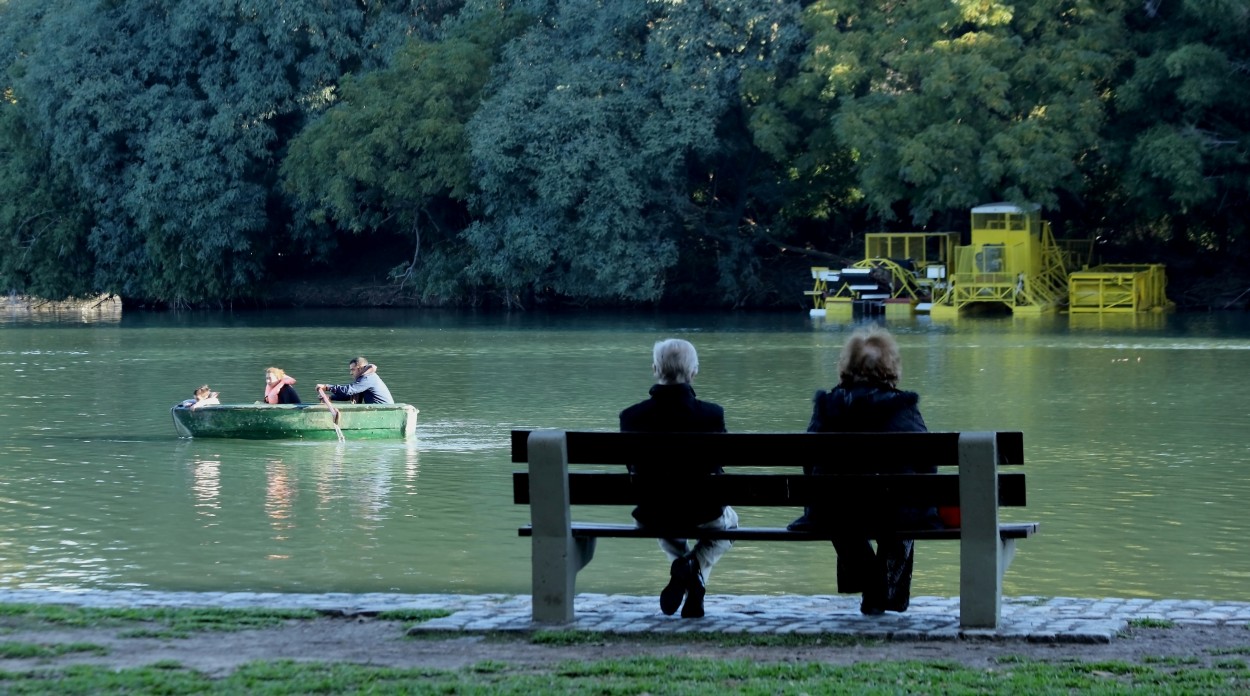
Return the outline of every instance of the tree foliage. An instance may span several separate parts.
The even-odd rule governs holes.
[[[127,296],[159,299],[175,304],[228,300],[246,294],[265,274],[265,264],[285,226],[283,217],[274,217],[275,158],[302,121],[302,116],[348,69],[377,66],[404,31],[413,29],[403,7],[384,11],[350,3],[291,0],[271,2],[191,0],[53,0],[26,30],[32,33],[28,54],[17,57],[22,73],[13,90],[29,108],[53,164],[67,169],[83,197],[91,202],[95,220],[89,238],[96,284]]]
[[[808,7],[810,22],[823,28],[809,47],[809,69],[818,72],[821,92],[835,98],[834,129],[841,142],[854,153],[861,189],[872,212],[887,220],[903,212],[915,224],[926,224],[942,213],[1000,199],[1057,207],[1063,192],[1079,191],[1084,183],[1081,160],[1097,147],[1105,116],[1105,91],[1124,56],[1122,17],[1114,3],[1059,0],[1018,3],[934,0],[908,3],[877,3],[866,0],[825,0]]]
[[[465,205],[472,189],[466,128],[501,46],[520,31],[527,20],[523,14],[494,9],[459,24],[439,41],[413,41],[403,48],[389,67],[344,80],[335,103],[293,141],[282,167],[287,189],[317,226],[311,232],[324,234],[337,227],[357,234],[391,229],[410,230],[414,241],[413,261],[399,265],[392,274],[403,277],[418,271],[424,297],[431,298],[448,293],[463,284],[464,254],[454,246],[454,231],[465,224]]]
[[[1041,203],[1052,221],[1098,233],[1105,242],[1153,252],[1126,260],[1173,262],[1204,253],[1250,258],[1245,210],[1250,202],[1250,5],[1244,0],[1044,0],[1010,3],[999,0],[382,0],[0,0],[0,280],[4,290],[58,297],[100,291],[172,306],[262,301],[269,283],[311,272],[361,272],[357,258],[380,259],[397,292],[424,303],[721,304],[798,303],[805,273],[788,250],[814,255],[857,253],[856,234],[882,228],[959,228],[971,206],[998,200]]]
[[[19,106],[10,94],[0,99],[0,189],[7,194],[0,198],[0,257],[0,288],[20,289],[26,294],[57,300],[94,293],[86,233],[90,226],[89,209],[79,201],[67,171],[53,165],[30,131]]]
[[[744,65],[767,59],[787,3],[720,0],[701,3],[573,0],[551,4],[538,13],[540,21],[506,49],[491,87],[491,94],[470,124],[479,217],[464,234],[476,257],[470,271],[498,287],[508,302],[552,295],[596,300],[653,301],[663,297],[669,274],[683,253],[706,253],[696,243],[724,230],[708,230],[706,213],[716,205],[715,183],[725,172],[716,166],[719,155],[734,148],[719,137],[723,124],[738,108],[738,83]]]
[[[1170,219],[1180,242],[1191,242],[1214,251],[1225,251],[1234,243],[1246,249],[1247,223],[1245,212],[1250,202],[1250,127],[1246,117],[1250,99],[1250,3],[1230,1],[1161,3],[1132,14],[1135,59],[1115,98],[1118,117],[1108,139],[1118,168],[1124,172],[1123,187],[1128,213],[1116,216],[1125,226],[1151,226],[1154,221]]]

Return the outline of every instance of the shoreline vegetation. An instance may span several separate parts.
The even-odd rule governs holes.
[[[117,292],[135,306],[180,309],[348,305],[348,298],[286,296],[288,282],[363,277],[354,305],[525,309],[559,307],[788,310],[802,306],[812,268],[858,260],[867,233],[969,233],[971,208],[996,202],[1037,206],[1056,238],[1092,252],[1088,265],[1163,264],[1180,306],[1220,308],[1246,302],[1250,262],[1249,90],[1250,16],[1243,2],[969,2],[848,3],[787,0],[589,3],[571,0],[533,0],[349,3],[331,12],[324,2],[215,3],[124,0],[0,0],[0,286],[0,291],[51,297]]]
[[[976,640],[885,641],[860,636],[699,633],[640,636],[581,631],[540,630],[502,634],[427,633],[408,629],[447,612],[405,611],[335,617],[304,610],[181,608],[104,609],[53,605],[0,604],[0,691],[13,694],[216,693],[563,693],[1024,693],[1226,693],[1250,689],[1250,631],[1244,626],[1196,627],[1163,622],[1136,622],[1112,643],[1100,645],[1061,644],[1012,639]]]
[[[206,310],[338,308],[382,308],[475,309],[470,306],[458,307],[432,306],[391,286],[365,282],[341,282],[332,284],[292,283],[266,297],[256,301],[189,307],[183,309]],[[12,294],[0,297],[0,311],[14,317],[34,317],[99,321],[119,320],[124,309],[138,309],[146,311],[174,311],[171,307],[134,304],[115,294],[102,293],[97,295],[54,300],[31,296]],[[1196,304],[1183,300],[1177,301],[1175,312],[1234,311],[1250,311],[1250,288],[1238,294],[1231,288],[1225,288],[1218,296],[1207,296],[1208,302]],[[777,306],[762,309],[770,312],[805,311],[806,305],[797,301],[793,309]],[[560,305],[532,309],[586,309],[590,307]],[[704,308],[719,311],[757,311],[753,310],[727,310],[723,308]]]
[[[120,320],[124,303],[121,297],[111,294],[103,293],[94,296],[56,300],[13,294],[0,297],[0,311],[12,318],[23,318],[36,317],[44,319],[73,320],[88,322]]]

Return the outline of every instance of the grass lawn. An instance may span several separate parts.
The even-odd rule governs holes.
[[[1213,653],[1211,659],[1164,658],[1127,661],[1036,660],[1026,656],[1003,656],[976,667],[946,661],[882,660],[837,665],[815,660],[785,659],[798,649],[812,644],[812,637],[711,634],[652,636],[642,643],[658,641],[687,648],[712,646],[741,652],[744,645],[779,649],[772,659],[648,656],[607,659],[563,659],[539,666],[486,659],[461,669],[395,668],[327,661],[260,660],[246,663],[224,676],[202,673],[171,659],[123,668],[106,664],[57,664],[58,657],[107,655],[107,647],[63,639],[76,631],[107,629],[110,635],[151,640],[185,642],[189,636],[255,630],[292,623],[304,626],[317,615],[309,612],[201,609],[98,609],[34,605],[0,605],[0,694],[424,694],[774,694],[1222,694],[1250,691],[1249,648],[1239,647]],[[601,635],[572,631],[540,631],[520,637],[483,637],[481,641],[524,641],[543,646],[572,646],[606,639]],[[398,612],[373,618],[395,622],[397,628],[437,616],[441,612]],[[60,642],[3,641],[4,634],[48,630],[62,637]],[[821,639],[829,650],[849,650],[869,644],[844,637],[838,640]],[[23,669],[10,669],[20,659]],[[238,641],[228,635],[227,646]]]

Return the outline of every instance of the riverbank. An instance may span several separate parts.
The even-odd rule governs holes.
[[[868,617],[859,613],[857,595],[707,595],[707,615],[701,619],[681,619],[660,614],[655,597],[581,593],[576,600],[576,621],[567,629],[600,633],[649,635],[699,632],[766,634],[837,634],[884,640],[1021,640],[1043,643],[1109,644],[1136,623],[1155,622],[1202,627],[1231,627],[1245,630],[1250,643],[1250,602],[1216,602],[1203,600],[1157,599],[1004,597],[1000,627],[996,630],[964,630],[958,626],[958,597],[913,597],[909,611]],[[296,594],[292,593],[112,591],[0,590],[0,604],[53,604],[95,608],[142,607],[310,610],[326,616],[369,616],[384,612],[441,610],[449,615],[421,623],[418,632],[504,633],[533,631],[529,595],[486,594],[482,595],[369,593]]]
[[[52,626],[8,631],[4,641],[43,645],[95,645],[101,650],[2,661],[6,670],[94,665],[120,669],[170,662],[220,678],[254,661],[313,661],[401,668],[461,669],[486,662],[547,668],[572,660],[580,662],[644,657],[847,664],[907,660],[944,661],[985,668],[1010,659],[1095,662],[1120,661],[1142,664],[1185,658],[1187,664],[1205,664],[1250,655],[1250,603],[1140,599],[1006,598],[999,631],[961,631],[957,625],[957,599],[918,596],[907,613],[868,617],[860,615],[853,596],[707,596],[707,617],[687,620],[661,615],[653,597],[579,594],[577,624],[556,631],[530,625],[528,595],[311,594],[117,591],[65,592],[3,589],[0,600],[5,605],[60,605],[89,608],[124,608],[313,610],[317,618],[287,620],[280,625],[232,632],[199,632],[173,639],[136,636],[118,628]],[[394,618],[422,614],[446,615],[417,623]]]
[[[476,606],[483,609],[501,597],[388,596],[415,604],[431,601],[452,609],[367,611],[360,614],[255,607],[275,604],[270,595],[142,594],[134,599],[164,606],[130,607],[0,604],[0,691],[9,694],[266,694],[275,695],[345,692],[375,694],[700,694],[718,692],[861,694],[868,692],[952,692],[1026,694],[1173,692],[1220,695],[1250,687],[1248,635],[1239,605],[1171,606],[1180,616],[1198,610],[1192,621],[1136,620],[1112,641],[1096,645],[987,636],[943,640],[891,639],[801,631],[809,622],[780,631],[708,632],[702,620],[659,619],[676,630],[639,634],[578,630],[429,630],[429,624]],[[349,595],[287,596],[280,604],[365,607],[382,595],[350,601]],[[121,605],[130,591],[76,596],[85,604]],[[802,597],[770,597],[757,616],[768,626],[776,610]],[[189,601],[224,601],[236,610],[177,606]],[[615,599],[606,603],[623,610],[645,599]],[[18,599],[40,599],[27,591]]]

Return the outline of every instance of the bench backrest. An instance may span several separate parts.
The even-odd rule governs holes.
[[[683,462],[719,464],[727,474],[708,478],[698,486],[704,499],[723,504],[743,506],[802,506],[814,503],[836,504],[880,497],[899,504],[954,506],[961,504],[958,472],[942,472],[942,468],[958,467],[960,460],[960,434],[951,432],[927,433],[636,433],[565,431],[567,465],[626,465],[662,462],[678,468]],[[641,503],[689,502],[690,491],[684,487],[648,485],[627,472],[568,472],[569,503],[575,505],[633,505]],[[1024,473],[997,472],[997,500],[999,507],[1026,505]],[[1023,465],[1023,438],[1020,432],[998,432],[993,437],[999,466]],[[862,474],[865,462],[908,461],[939,467],[938,474]],[[849,473],[809,477],[795,472],[769,472],[768,468],[785,467],[793,469],[815,464],[838,466]],[[512,431],[511,450],[513,463],[528,463],[529,430]],[[530,504],[529,472],[513,473],[514,503]]]

